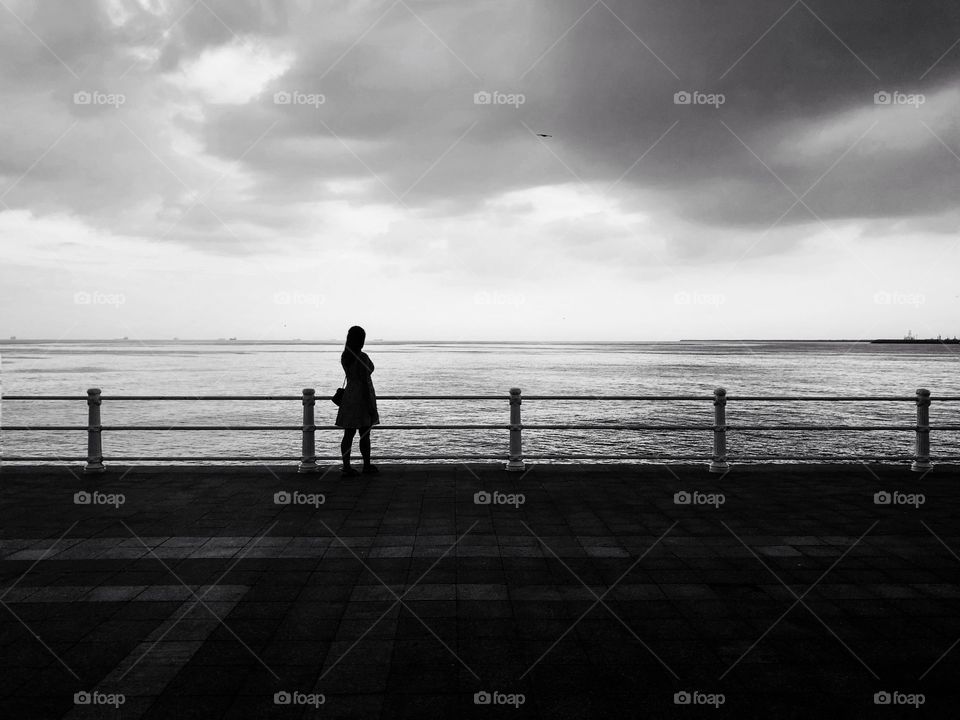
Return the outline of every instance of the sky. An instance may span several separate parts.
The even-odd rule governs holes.
[[[960,5],[954,2],[905,3],[900,0],[336,0],[0,0],[0,338],[334,338],[360,323],[372,338],[460,340],[675,340],[685,338],[855,338],[960,335]]]

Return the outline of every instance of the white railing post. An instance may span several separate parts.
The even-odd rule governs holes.
[[[101,418],[101,388],[89,388],[87,392],[88,414],[88,440],[87,461],[83,472],[90,473],[104,472],[101,435],[102,431]]]
[[[298,468],[299,473],[315,472],[319,469],[316,462],[314,409],[315,405],[315,390],[311,388],[304,388],[302,392],[303,416],[302,439],[302,456]]]
[[[726,389],[717,387],[714,392],[714,405],[715,411],[714,426],[714,442],[713,457],[708,470],[714,473],[726,472],[729,468],[726,458],[726,421],[725,417],[726,399]]]
[[[522,454],[521,393],[521,388],[511,388],[509,401],[510,407],[510,433],[508,462],[504,468],[508,471],[523,471],[525,467]]]
[[[916,389],[917,423],[915,447],[915,458],[911,465],[911,471],[923,471],[931,468],[930,455],[930,436],[929,423],[930,391],[924,388]]]

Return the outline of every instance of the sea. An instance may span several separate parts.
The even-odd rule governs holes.
[[[712,393],[719,386],[727,389],[728,454],[735,456],[855,454],[865,460],[882,455],[911,455],[915,449],[913,431],[777,431],[776,424],[916,424],[915,389],[923,387],[932,391],[931,423],[960,425],[960,402],[938,402],[938,397],[960,397],[960,345],[893,345],[832,341],[717,341],[533,343],[504,342],[391,342],[372,340],[365,348],[375,365],[373,380],[378,395],[493,395],[493,400],[379,400],[381,425],[499,424],[491,430],[373,429],[373,455],[412,455],[438,457],[465,455],[507,459],[510,388],[519,387],[524,396],[591,396],[588,400],[526,399],[521,405],[523,425],[712,424]],[[9,426],[86,426],[87,408],[85,400],[29,401],[7,400],[10,395],[67,395],[82,398],[91,386],[103,389],[102,425],[151,425],[162,430],[103,430],[104,458],[192,457],[219,456],[241,463],[257,457],[298,458],[302,434],[297,430],[176,430],[183,425],[300,425],[303,407],[298,399],[266,401],[165,401],[111,400],[116,395],[299,395],[304,387],[316,388],[317,455],[336,457],[341,433],[332,427],[338,408],[328,399],[343,379],[339,364],[342,342],[153,341],[6,341],[0,343],[3,400],[0,410],[2,457],[26,456],[71,463],[87,452],[84,430],[5,430]],[[711,431],[535,429],[523,430],[523,453],[539,462],[565,462],[564,456],[711,455]],[[736,401],[736,395],[862,395],[903,396],[905,401],[875,402]],[[960,431],[931,431],[932,455],[960,457]],[[622,401],[602,399],[614,395],[693,395],[703,399],[684,401]],[[764,430],[736,430],[737,425],[764,425]]]

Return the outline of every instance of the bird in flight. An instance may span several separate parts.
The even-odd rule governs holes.
[[[543,138],[549,138],[553,137],[552,135],[548,134],[541,133],[537,133],[537,136]]]

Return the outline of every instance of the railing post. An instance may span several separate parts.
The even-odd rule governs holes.
[[[88,440],[87,461],[84,469],[84,473],[93,473],[104,472],[101,431],[101,388],[89,388],[87,392],[88,414]]]
[[[911,465],[911,471],[923,471],[931,468],[930,455],[930,438],[929,421],[930,393],[928,389],[921,388],[916,390],[917,418],[917,425],[915,447],[915,458]]]
[[[511,388],[509,401],[510,407],[510,433],[508,462],[504,468],[508,471],[523,471],[525,467],[522,454],[521,393],[521,388]]]
[[[302,443],[302,457],[297,471],[301,473],[315,472],[319,469],[316,462],[314,413],[315,403],[315,390],[311,388],[304,388],[302,392],[303,416]]]
[[[714,473],[726,472],[729,468],[726,458],[726,421],[725,417],[726,399],[726,389],[717,387],[714,392],[714,405],[715,411],[714,426],[714,444],[713,457],[708,470]]]

